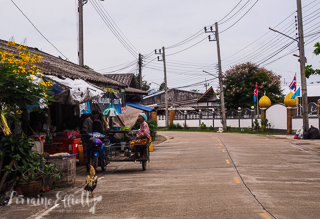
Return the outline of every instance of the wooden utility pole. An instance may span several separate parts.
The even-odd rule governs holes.
[[[304,41],[303,26],[302,17],[302,13],[301,0],[297,0],[297,14],[298,26],[299,38],[300,68],[301,80],[302,100],[302,106],[303,122],[303,126],[304,130],[309,128],[308,109],[307,87],[306,85],[305,66],[306,58],[305,60]]]
[[[78,49],[79,65],[82,66],[84,65],[84,60],[83,43],[83,0],[78,0],[78,4],[79,22],[79,42]]]
[[[166,127],[167,129],[169,125],[169,121],[168,104],[168,94],[167,79],[166,68],[165,51],[165,47],[162,47],[162,52],[161,49],[157,52],[157,50],[155,50],[155,54],[162,54],[162,60],[159,59],[159,55],[158,57],[158,61],[163,61],[164,67],[164,78],[165,88],[164,86],[165,94],[165,109],[166,123]]]
[[[221,100],[222,116],[222,120],[223,130],[226,131],[226,117],[225,106],[224,95],[223,82],[222,77],[223,79],[222,72],[221,58],[220,51],[219,35],[218,28],[218,24],[216,21],[215,26],[215,34],[217,45],[218,62],[219,72],[219,77],[220,95]]]
[[[139,86],[141,90],[142,88],[142,56],[139,52],[139,58],[138,62],[139,68]]]
[[[165,55],[165,47],[162,47],[163,53],[162,52],[163,57],[161,58],[163,58],[164,70],[164,75],[165,89],[164,87],[165,91],[165,107],[166,123],[166,127],[167,129],[169,125],[169,121],[168,104],[168,99],[167,82],[166,66]]]

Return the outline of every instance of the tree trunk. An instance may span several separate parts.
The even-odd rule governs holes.
[[[3,186],[8,175],[6,171],[5,173],[1,180],[0,185],[0,193],[2,191],[3,187]],[[12,159],[9,165],[9,167],[12,167],[14,163],[14,159],[13,161]]]

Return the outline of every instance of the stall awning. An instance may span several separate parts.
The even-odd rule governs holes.
[[[150,111],[154,110],[154,108],[143,105],[138,104],[129,102],[127,102],[127,106],[128,105],[135,108],[150,112]]]
[[[65,90],[54,95],[54,99],[59,103],[75,105],[89,101],[97,98],[101,96],[105,93],[107,93],[105,91],[91,84],[90,84],[83,80],[79,79],[62,78],[54,76],[49,75],[45,75],[45,78],[51,80],[55,87],[55,84],[59,85],[63,85],[61,86]]]

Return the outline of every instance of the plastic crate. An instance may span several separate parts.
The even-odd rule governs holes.
[[[57,180],[55,184],[58,187],[63,187],[70,186],[74,184],[76,179],[76,159],[72,159],[72,157],[66,157],[62,158],[56,157],[58,158],[54,158],[48,159],[48,163],[53,164],[55,164],[57,168],[63,170],[63,175],[60,180]]]
[[[62,144],[59,147],[59,152],[66,152],[71,154],[75,154],[78,153],[78,145],[81,144],[81,138],[54,138],[53,141],[54,143],[59,142]],[[76,157],[74,157],[72,158],[79,159],[78,154]]]

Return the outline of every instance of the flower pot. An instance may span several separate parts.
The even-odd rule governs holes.
[[[40,194],[41,188],[41,181],[33,181],[29,182],[20,182],[18,183],[18,187],[20,187],[21,191],[24,196],[31,197],[36,197]]]
[[[55,188],[55,184],[56,180],[55,178],[45,178],[45,186],[43,187],[47,188],[51,189],[50,190]]]

